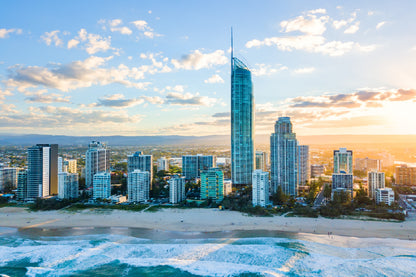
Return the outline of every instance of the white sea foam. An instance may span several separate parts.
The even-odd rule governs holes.
[[[396,247],[389,241],[385,240],[387,247],[383,243],[383,239],[379,239],[378,246],[372,243],[370,247],[341,247],[318,242],[305,241],[285,238],[254,238],[236,239],[230,238],[218,239],[172,240],[165,243],[154,242],[150,240],[118,235],[89,235],[77,237],[50,237],[33,240],[14,237],[14,243],[0,243],[0,267],[16,261],[28,260],[39,265],[28,267],[28,276],[47,275],[53,276],[73,273],[90,269],[116,261],[136,267],[143,267],[167,265],[195,274],[210,276],[230,276],[246,272],[259,273],[266,276],[279,276],[291,274],[305,276],[349,276],[354,275],[379,276],[413,276],[416,271],[416,250],[410,241],[408,248],[405,243],[398,242]]]

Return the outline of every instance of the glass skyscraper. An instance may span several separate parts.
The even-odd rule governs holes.
[[[280,186],[285,194],[295,196],[297,195],[298,187],[298,157],[298,142],[296,138],[296,134],[292,132],[292,124],[289,117],[279,117],[279,118],[275,125],[275,133],[272,133],[270,140],[271,170],[271,179],[273,192],[276,192],[278,187]]]
[[[254,106],[253,87],[251,77],[251,73],[248,67],[241,61],[237,58],[233,56],[233,49],[231,55],[231,167],[232,181],[233,185],[241,186],[244,185],[251,185],[252,181],[252,175],[255,165],[254,140]]]

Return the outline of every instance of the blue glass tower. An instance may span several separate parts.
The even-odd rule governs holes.
[[[251,185],[252,181],[252,174],[255,165],[254,142],[254,106],[253,87],[251,77],[251,73],[248,67],[241,61],[237,58],[233,56],[232,36],[231,38],[231,164],[232,184],[238,186],[247,185]]]
[[[298,142],[296,138],[296,134],[292,132],[292,124],[289,117],[279,117],[279,118],[275,125],[275,133],[272,134],[270,139],[271,169],[271,179],[273,192],[276,192],[278,187],[281,187],[283,192],[288,195],[296,196],[298,189]]]

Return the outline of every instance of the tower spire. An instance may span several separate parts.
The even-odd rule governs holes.
[[[233,29],[231,26],[231,71],[233,68]]]

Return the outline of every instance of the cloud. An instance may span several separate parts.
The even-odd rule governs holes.
[[[158,96],[142,96],[141,98],[147,101],[152,104],[164,104],[164,99]]]
[[[217,101],[218,100],[214,98],[210,98],[206,96],[200,96],[197,92],[196,94],[172,92],[167,94],[165,99],[165,103],[171,105],[181,105],[202,106],[213,106]]]
[[[342,27],[347,25],[349,23],[345,20],[333,20],[333,22],[332,22],[335,29],[340,29]]]
[[[68,96],[64,96],[61,94],[54,93],[46,94],[47,90],[39,90],[35,92],[29,92],[27,91],[23,93],[27,96],[25,99],[26,102],[51,103],[69,103],[70,101],[70,97]]]
[[[360,22],[358,21],[353,25],[352,25],[343,32],[346,34],[352,34],[356,33],[359,29],[359,26]]]
[[[171,61],[175,68],[179,69],[194,70],[199,70],[203,68],[210,68],[216,65],[223,65],[228,63],[228,58],[224,54],[224,50],[217,50],[213,52],[204,54],[198,50],[194,50],[191,54],[184,55],[180,60],[172,59]]]
[[[142,31],[142,33],[145,37],[153,39],[155,37],[161,36],[161,35],[154,32],[154,31],[148,24],[145,20],[137,20],[132,22],[131,22],[136,28],[137,30]]]
[[[316,69],[313,67],[306,67],[302,68],[296,69],[293,71],[295,74],[306,74],[314,72]]]
[[[121,19],[105,20],[103,19],[98,22],[99,23],[103,25],[103,29],[106,30],[108,26],[111,32],[118,32],[125,35],[130,35],[133,33],[131,29],[126,26],[120,26],[122,25],[122,21]]]
[[[50,32],[45,32],[43,36],[41,36],[42,39],[48,46],[52,44],[52,42],[55,46],[59,46],[63,45],[63,41],[58,37],[58,35],[60,32],[59,30],[55,30]]]
[[[385,21],[381,21],[383,22],[379,22],[376,27],[377,30],[384,26],[386,23]]]
[[[286,33],[295,31],[299,31],[306,34],[315,35],[319,35],[323,34],[326,30],[326,25],[329,19],[329,16],[322,16],[318,17],[314,14],[319,13],[325,13],[326,11],[322,9],[311,11],[305,16],[299,16],[293,19],[287,21],[283,21],[279,24],[282,28],[282,31]]]
[[[80,29],[77,36],[72,39],[68,41],[67,46],[68,49],[74,48],[78,46],[78,45],[82,45],[86,52],[91,55],[95,54],[99,52],[105,52],[109,50],[115,50],[111,45],[111,36],[107,37],[102,37],[101,35],[89,33],[84,29]],[[48,41],[44,40],[49,46]]]
[[[74,39],[70,39],[72,40],[69,40],[67,44],[67,48],[70,49],[76,47],[77,47],[77,46],[80,42],[81,41]]]
[[[144,103],[144,99],[139,98],[133,99],[126,99],[124,95],[122,94],[116,94],[112,95],[108,95],[98,99],[98,103],[94,103],[96,104],[91,106],[95,106],[100,107],[100,106],[118,108],[126,108],[135,106]]]
[[[288,67],[280,65],[278,68],[274,68],[270,65],[262,64],[256,64],[254,68],[252,68],[252,72],[254,76],[269,76],[278,72],[289,69],[288,68]]]
[[[209,84],[216,83],[224,83],[224,80],[217,74],[216,74],[212,75],[212,76],[203,82],[207,83],[211,83]]]
[[[113,83],[117,83],[129,87],[134,87],[138,89],[145,89],[149,83],[145,82],[136,82],[136,80],[143,79],[145,74],[154,68],[153,67],[144,65],[140,67],[129,68],[122,64],[115,68],[107,69],[103,67],[108,60],[112,59],[112,56],[106,58],[100,57],[92,56],[83,61],[75,61],[68,64],[56,64],[49,67],[27,66],[17,65],[9,68],[9,72],[7,85],[11,87],[16,87],[19,91],[23,91],[31,87],[41,87],[52,88],[64,91],[70,91],[78,88],[89,87],[93,85],[107,85]]]
[[[219,112],[221,113],[216,113],[212,115],[212,117],[217,118],[228,118],[226,117],[230,118],[231,117],[231,113],[229,112]]]
[[[14,28],[10,29],[1,28],[0,31],[0,39],[8,38],[9,36],[9,34],[16,33],[16,34],[20,34],[22,33],[22,29],[18,29]]]

